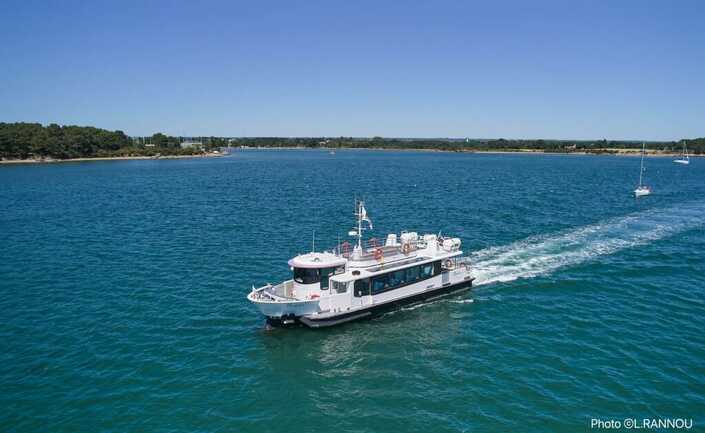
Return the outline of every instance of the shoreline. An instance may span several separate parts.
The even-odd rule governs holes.
[[[301,146],[275,147],[257,147],[231,148],[243,150],[261,150],[272,151],[281,150],[344,151],[348,150],[357,151],[363,150],[376,151],[407,152],[431,152],[456,153],[498,154],[551,155],[569,156],[573,155],[582,156],[608,156],[637,157],[641,155],[641,150],[611,148],[602,153],[581,151],[565,152],[547,152],[542,150],[530,149],[498,150],[472,150],[468,149],[454,150],[423,148],[385,148],[373,147],[369,148],[357,147],[323,147],[313,148]],[[61,159],[18,159],[0,160],[0,165],[46,164],[76,162],[109,161],[180,159],[219,157],[227,156],[230,153],[207,153],[205,154],[183,155],[143,156],[88,157]],[[676,153],[646,150],[646,157],[668,157],[675,158],[681,156],[680,152]],[[699,158],[705,155],[693,154],[688,157]]]
[[[363,150],[374,151],[413,152],[428,152],[461,153],[496,154],[515,154],[538,155],[556,155],[599,156],[618,156],[637,157],[641,156],[641,149],[605,148],[603,153],[595,152],[578,151],[566,152],[549,152],[541,150],[531,149],[499,150],[454,150],[423,148],[387,148],[371,147],[367,148],[363,147],[322,147],[288,146],[276,147],[262,146],[260,147],[238,147],[232,149],[249,150],[283,150],[340,151],[350,150],[355,151]],[[680,157],[681,153],[666,152],[651,150],[646,150],[646,157]],[[696,158],[705,156],[698,154],[689,154],[688,156],[692,158]]]
[[[105,157],[87,157],[63,159],[22,159],[0,160],[0,165],[3,164],[11,165],[16,164],[47,164],[73,162],[111,161],[142,160],[182,159],[197,158],[220,157],[227,155],[226,153],[205,153],[207,154],[184,155],[166,155],[157,157],[149,156],[127,156]]]

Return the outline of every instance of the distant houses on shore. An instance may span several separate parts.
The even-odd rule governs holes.
[[[179,146],[183,149],[194,148],[198,148],[202,150],[204,149],[203,144],[201,141],[196,141],[189,140],[185,141],[182,141]]]

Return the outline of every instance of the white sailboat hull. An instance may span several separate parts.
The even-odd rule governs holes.
[[[681,154],[677,159],[673,160],[674,163],[682,164],[684,165],[688,165],[689,163],[689,156],[687,150],[687,148],[685,142],[684,142],[683,146],[683,150]]]
[[[645,187],[639,187],[634,190],[635,197],[638,197],[647,195],[651,194],[651,190],[649,188]]]

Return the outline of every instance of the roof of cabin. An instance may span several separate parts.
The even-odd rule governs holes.
[[[310,252],[312,253],[303,254],[295,257],[288,261],[289,266],[300,268],[324,268],[341,266],[346,263],[346,259],[340,257],[328,252]]]

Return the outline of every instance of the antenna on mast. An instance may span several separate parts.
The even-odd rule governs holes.
[[[356,200],[356,209],[355,214],[357,218],[357,228],[349,233],[352,236],[357,236],[358,240],[357,244],[357,248],[361,250],[362,248],[362,234],[365,229],[363,226],[363,222],[367,222],[369,231],[373,228],[372,223],[370,219],[367,215],[367,212],[364,206],[364,201],[360,200]]]
[[[356,224],[353,230],[349,231],[348,234],[350,236],[354,236],[358,238],[356,249],[361,247],[361,233],[362,229],[360,220],[359,203],[355,195],[354,211],[353,213],[356,217]]]

